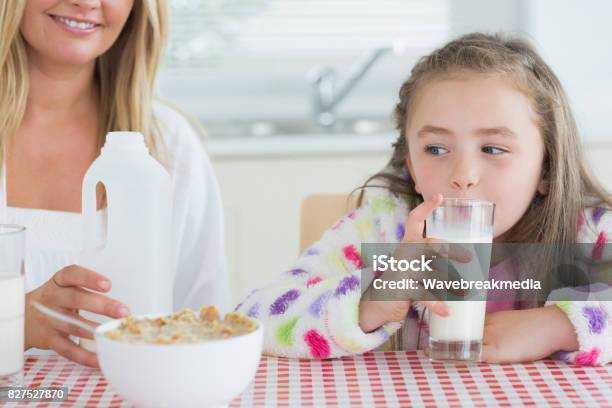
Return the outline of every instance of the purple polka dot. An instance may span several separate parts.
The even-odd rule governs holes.
[[[379,335],[382,337],[383,341],[387,341],[390,336],[391,335],[384,330],[385,329],[382,329],[378,330]]]
[[[317,255],[319,253],[317,249],[316,248],[311,246],[311,247],[308,248],[305,253],[305,256],[310,256]]]
[[[606,323],[606,315],[600,307],[586,306],[583,309],[583,314],[588,320],[589,327],[589,331],[594,334],[598,334],[602,332],[605,327]]]
[[[295,268],[288,271],[287,270],[287,274],[294,276],[300,276],[307,273],[307,271],[301,268]]]
[[[352,275],[344,278],[341,281],[335,292],[335,297],[339,297],[344,295],[348,292],[354,290],[360,286],[360,281],[358,277]]]
[[[395,233],[397,241],[401,241],[403,238],[405,234],[405,229],[404,224],[398,222]]]
[[[298,298],[300,294],[298,290],[293,289],[285,293],[275,300],[273,304],[270,307],[270,315],[277,315],[285,313],[285,312],[292,302],[293,302]]]
[[[313,302],[309,308],[309,312],[313,317],[318,318],[320,317],[322,309],[325,304],[330,297],[331,295],[331,291],[327,291],[322,294]]]
[[[259,315],[259,303],[256,303],[250,307],[247,313],[247,316],[254,318],[257,318]]]
[[[605,212],[605,208],[599,207],[597,207],[593,210],[592,215],[592,219],[595,225],[596,224],[597,224]]]
[[[571,358],[570,354],[571,352],[564,351],[560,351],[556,353],[556,356],[561,360],[565,362],[571,362]]]

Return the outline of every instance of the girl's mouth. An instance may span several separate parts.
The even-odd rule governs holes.
[[[53,15],[49,15],[59,26],[65,30],[74,34],[88,34],[94,32],[101,25],[94,22]]]

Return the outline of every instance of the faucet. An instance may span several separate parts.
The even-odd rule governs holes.
[[[332,128],[335,123],[335,109],[352,90],[379,58],[390,52],[398,55],[403,53],[405,48],[401,42],[394,42],[393,47],[384,47],[376,48],[365,53],[363,57],[350,68],[346,78],[338,83],[336,71],[333,67],[327,66],[317,67],[311,70],[307,75],[307,79],[311,86],[311,93],[313,113],[318,124],[325,128]]]

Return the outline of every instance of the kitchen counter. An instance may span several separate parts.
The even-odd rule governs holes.
[[[369,153],[378,153],[391,152],[392,144],[397,138],[396,132],[364,136],[360,135],[340,134],[285,135],[257,137],[255,136],[239,138],[209,138],[204,142],[209,155],[214,159],[219,158],[242,157],[276,157],[341,154],[346,155],[355,155]]]
[[[393,144],[397,138],[398,133],[394,131],[385,133],[364,135],[352,134],[308,134],[236,137],[210,137],[204,140],[204,144],[208,153],[212,158],[265,157],[314,156],[339,155],[361,155],[367,153],[391,153]],[[612,141],[598,140],[585,141],[584,146],[587,155],[594,151],[610,151],[612,147]]]

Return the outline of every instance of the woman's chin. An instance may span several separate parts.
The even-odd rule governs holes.
[[[79,67],[80,66],[87,66],[94,62],[100,54],[91,52],[91,50],[77,49],[60,49],[55,53],[48,55],[46,59],[50,62],[56,65]]]

